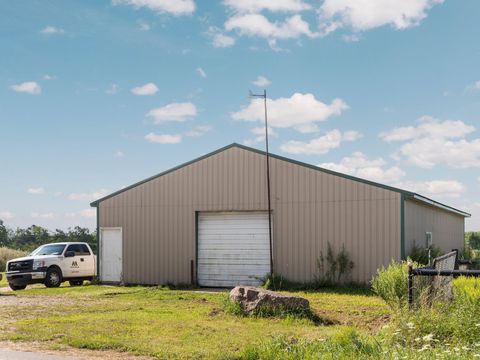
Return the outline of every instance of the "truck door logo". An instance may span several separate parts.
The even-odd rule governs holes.
[[[78,268],[79,267],[77,261],[73,261],[71,265],[72,268]]]

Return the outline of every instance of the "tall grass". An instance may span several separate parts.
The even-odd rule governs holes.
[[[377,272],[371,282],[372,290],[379,296],[393,309],[398,309],[403,307],[407,304],[408,296],[407,298],[408,288],[408,266],[406,262],[399,263],[393,260],[390,265],[386,268],[382,266]]]
[[[406,263],[400,263],[392,262],[388,268],[380,269],[372,282],[372,288],[393,310],[392,323],[384,330],[383,339],[392,345],[404,346],[412,348],[419,348],[438,347],[441,343],[459,347],[465,347],[480,346],[480,278],[467,278],[461,277],[453,280],[453,298],[442,296],[436,292],[449,290],[443,288],[437,289],[432,298],[432,292],[426,287],[426,293],[419,292],[415,308],[410,310],[407,305],[407,293],[408,289],[407,282],[408,271]],[[428,301],[424,301],[423,295],[428,295]],[[417,288],[424,284],[417,282]]]
[[[329,338],[323,339],[313,340],[290,338],[283,336],[278,336],[260,344],[247,347],[240,355],[240,359],[253,360],[260,359],[265,360],[288,359],[347,359],[379,358],[382,353],[381,346],[373,340],[373,338],[361,335],[358,331],[353,328],[344,328]]]
[[[27,255],[28,253],[23,251],[11,249],[6,247],[0,247],[0,272],[2,272],[6,270],[6,264],[9,260]]]
[[[293,337],[277,336],[246,348],[238,357],[239,359],[252,360],[299,360],[328,359],[335,360],[340,359],[344,360],[361,359],[411,359],[422,360],[445,359],[477,359],[480,355],[480,344],[469,347],[464,346],[459,348],[452,347],[447,344],[439,344],[432,346],[433,341],[428,337],[420,339],[418,342],[421,346],[407,348],[393,344],[389,344],[379,337],[364,335],[354,328],[347,327],[340,329],[337,333],[330,337],[322,339],[298,339]]]

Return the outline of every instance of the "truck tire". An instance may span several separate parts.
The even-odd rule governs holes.
[[[25,289],[27,285],[19,285],[9,284],[9,287],[14,291],[23,290]]]
[[[73,280],[69,281],[70,286],[79,286],[83,285],[83,280]]]
[[[47,270],[45,281],[45,286],[49,288],[53,288],[58,287],[61,285],[62,281],[62,275],[61,270],[55,267],[52,267]]]

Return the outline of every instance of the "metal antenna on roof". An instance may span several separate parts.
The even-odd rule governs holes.
[[[268,129],[267,103],[267,94],[265,89],[262,94],[255,94],[249,91],[249,98],[262,98],[264,101],[264,108],[265,130],[266,156],[266,165],[267,187],[268,211],[269,234],[270,254],[270,271],[273,275],[273,249],[272,234],[271,211],[271,202],[270,181],[269,152]]]

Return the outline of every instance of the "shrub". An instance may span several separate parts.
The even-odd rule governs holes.
[[[409,257],[411,260],[421,265],[428,265],[429,261],[428,253],[428,249],[418,246],[414,243],[411,249]],[[432,260],[437,257],[443,255],[443,251],[438,247],[434,245],[433,244],[430,248],[431,260]]]
[[[6,264],[9,260],[20,257],[26,256],[28,253],[23,251],[11,249],[6,247],[0,247],[0,272],[2,272],[6,270]]]
[[[408,297],[407,293],[408,291],[408,266],[406,262],[399,263],[394,261],[392,261],[390,265],[386,268],[382,266],[377,272],[371,282],[372,290],[386,302],[390,307],[395,309],[403,307],[407,303]]]
[[[354,267],[354,262],[350,260],[350,256],[343,243],[340,253],[335,254],[330,242],[327,242],[327,253],[325,258],[322,251],[317,260],[317,267],[318,275],[316,276],[315,283],[323,285],[331,285],[340,283],[346,281],[350,275]]]

